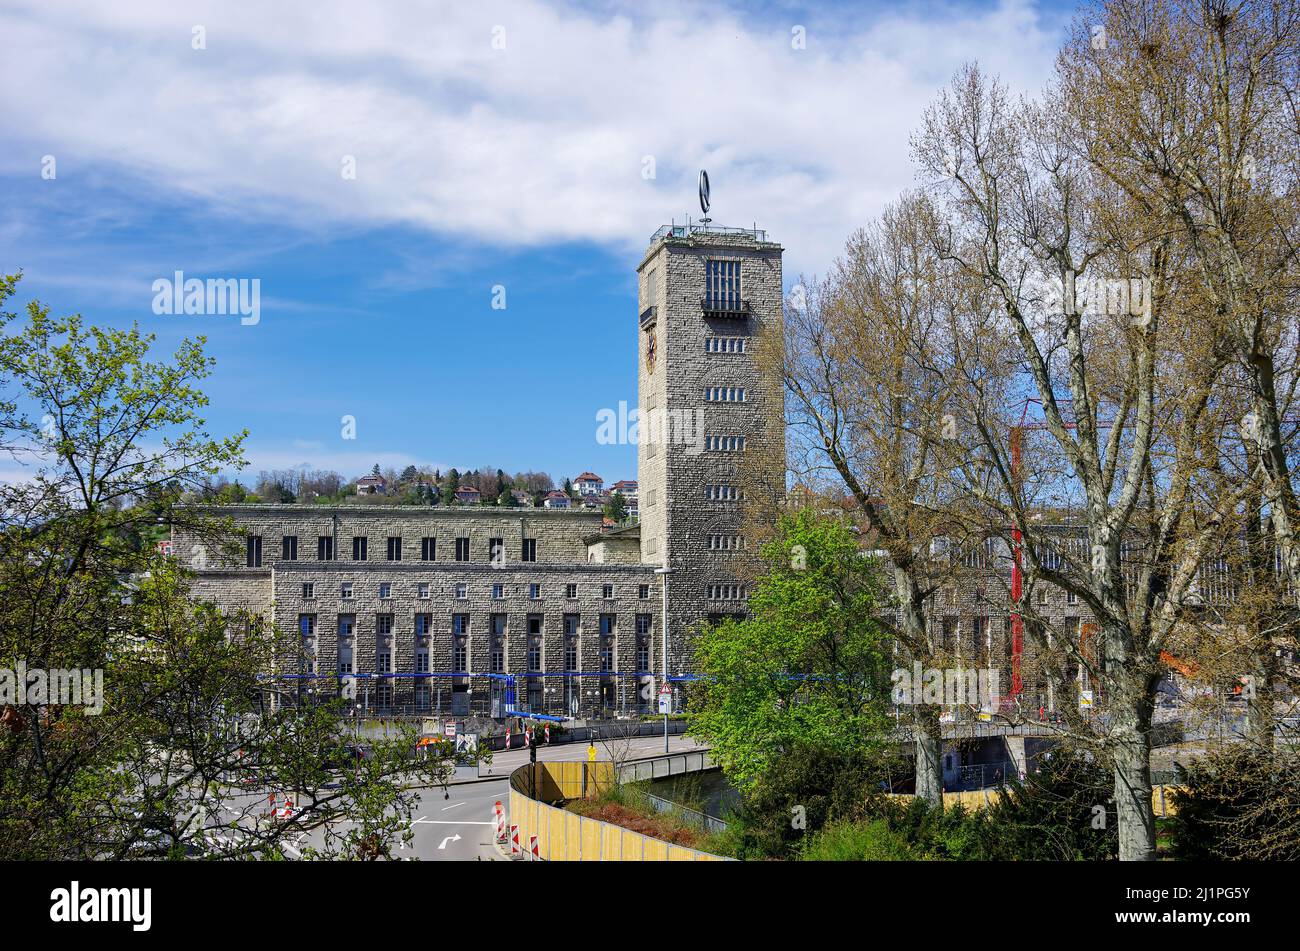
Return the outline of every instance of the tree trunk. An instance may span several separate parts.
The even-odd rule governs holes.
[[[942,734],[938,708],[931,706],[917,706],[915,710],[913,729],[915,740],[915,795],[935,806],[943,807],[943,780],[941,759],[942,749]]]
[[[1121,861],[1149,861],[1155,859],[1155,827],[1150,766],[1150,752],[1151,702],[1143,695],[1140,684],[1131,684],[1111,698],[1113,722],[1110,734],[1114,781],[1113,793],[1118,823],[1119,857]]]

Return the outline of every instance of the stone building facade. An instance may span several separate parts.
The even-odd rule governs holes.
[[[638,454],[640,525],[604,532],[600,511],[537,508],[268,505],[222,506],[243,534],[244,556],[231,565],[177,531],[172,554],[196,569],[195,594],[226,608],[247,610],[297,637],[300,649],[278,672],[285,696],[308,700],[355,687],[355,702],[372,711],[504,716],[511,685],[515,709],[566,717],[656,710],[658,686],[691,671],[686,633],[700,619],[744,612],[746,592],[735,566],[748,550],[743,534],[738,460],[782,428],[780,380],[766,379],[755,364],[753,339],[764,328],[780,329],[782,314],[781,248],[760,232],[694,227],[660,228],[639,267]]]

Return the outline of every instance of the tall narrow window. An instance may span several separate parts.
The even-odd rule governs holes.
[[[291,561],[296,561],[298,557],[297,550],[298,544],[298,540],[297,536],[282,536],[281,556],[282,560]]]
[[[387,537],[387,561],[400,561],[402,558],[402,537],[392,536]]]
[[[247,567],[262,567],[262,536],[249,536],[247,539]]]
[[[737,310],[741,308],[740,262],[736,260],[711,260],[706,263],[706,280],[705,307],[711,310]]]
[[[423,537],[421,540],[421,560],[426,561],[436,561],[436,537]]]
[[[527,538],[522,541],[521,561],[526,562],[536,562],[536,539]]]
[[[319,561],[331,561],[335,559],[334,550],[334,540],[332,536],[318,536],[318,552],[317,556]]]
[[[367,560],[368,552],[368,539],[364,536],[354,536],[352,540],[352,557],[354,561],[363,561]]]
[[[467,537],[459,537],[455,539],[455,560],[459,562],[465,562],[470,560],[470,539]]]

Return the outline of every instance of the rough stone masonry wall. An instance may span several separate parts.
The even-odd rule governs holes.
[[[614,709],[635,710],[639,696],[636,625],[638,615],[650,615],[651,670],[661,671],[660,590],[652,568],[636,564],[587,562],[583,538],[599,531],[600,513],[534,511],[504,515],[490,511],[259,505],[222,507],[245,535],[262,537],[262,567],[204,565],[212,556],[194,538],[177,531],[173,555],[196,569],[195,594],[228,610],[245,609],[273,621],[280,630],[295,635],[305,614],[314,617],[317,672],[337,671],[339,617],[353,615],[353,672],[375,672],[378,616],[392,615],[393,672],[415,672],[417,614],[430,615],[430,671],[452,672],[452,615],[469,616],[468,670],[475,675],[490,671],[490,638],[492,615],[505,616],[506,673],[526,675],[529,619],[536,617],[542,626],[543,660],[546,712],[562,713],[564,656],[564,616],[578,616],[579,669],[587,675],[600,672],[600,617],[607,614],[614,619]],[[393,701],[398,707],[414,703],[414,679],[395,678]],[[589,694],[604,677],[582,677],[575,681],[583,692],[583,715],[598,705]],[[316,538],[322,534],[335,538],[336,560],[318,560]],[[486,677],[469,679],[475,710],[490,693]],[[502,537],[506,556],[499,568],[488,561],[489,539]],[[281,546],[283,535],[298,536],[298,560],[283,560]],[[470,562],[455,562],[454,537],[470,537]],[[438,538],[435,562],[420,561],[422,536]],[[352,560],[352,536],[368,538],[367,561]],[[537,562],[520,562],[523,538],[537,539]],[[387,561],[388,536],[402,537],[402,561]],[[305,672],[304,657],[284,657],[283,671]],[[527,703],[526,683],[520,680],[518,706]],[[352,598],[342,598],[343,584],[351,584]],[[379,597],[382,583],[389,586],[388,598]],[[538,598],[530,597],[532,584],[540,585]],[[459,584],[465,585],[465,598],[456,597]]]

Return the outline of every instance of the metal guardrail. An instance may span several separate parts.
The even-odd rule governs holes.
[[[626,763],[618,768],[616,777],[618,782],[622,784],[660,779],[715,768],[717,764],[712,760],[708,750],[699,750],[672,754]]]

